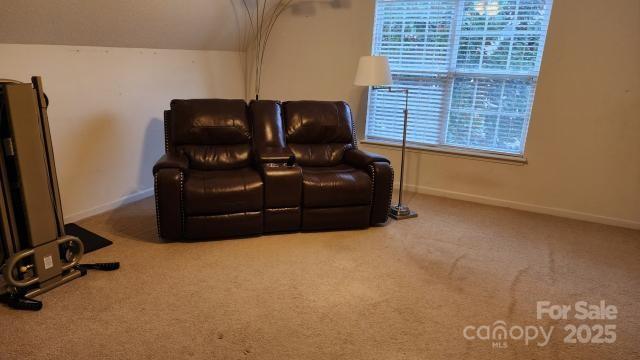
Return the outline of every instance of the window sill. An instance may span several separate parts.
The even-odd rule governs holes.
[[[503,163],[513,165],[526,165],[528,162],[524,156],[495,153],[488,152],[470,149],[465,149],[452,147],[432,146],[427,145],[407,144],[406,148],[408,152],[421,153],[428,153],[436,155],[457,157],[485,161]],[[366,139],[360,141],[360,143],[373,146],[375,147],[401,149],[402,147],[401,143],[397,142],[377,140]]]

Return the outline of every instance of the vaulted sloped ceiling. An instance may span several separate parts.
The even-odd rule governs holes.
[[[92,46],[209,50],[240,50],[243,16],[240,0],[0,0],[0,43],[73,45]]]

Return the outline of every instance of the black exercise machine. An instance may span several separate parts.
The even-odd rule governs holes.
[[[78,264],[84,253],[83,242],[76,237],[65,234],[63,217],[47,114],[48,100],[42,89],[41,77],[32,77],[31,83],[0,79],[0,272],[0,301],[15,309],[40,310],[43,304],[34,298],[61,285],[86,274],[87,269],[114,270],[120,267],[118,263],[84,265]]]

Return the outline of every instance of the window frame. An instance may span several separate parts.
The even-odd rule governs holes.
[[[466,71],[457,69],[458,51],[460,44],[460,37],[456,34],[461,31],[462,25],[460,20],[465,4],[464,0],[457,0],[456,10],[452,20],[451,31],[449,43],[449,60],[446,72],[434,70],[424,72],[439,79],[445,78],[445,88],[443,95],[442,109],[439,118],[438,144],[407,141],[406,147],[411,150],[431,152],[443,155],[476,159],[489,159],[494,161],[520,165],[528,163],[526,155],[528,132],[531,121],[532,110],[540,74],[541,63],[548,33],[553,0],[548,0],[549,12],[546,18],[545,29],[537,56],[537,61],[540,66],[536,74],[524,73],[505,74],[499,70],[494,73],[487,71]],[[507,152],[446,144],[446,139],[452,100],[454,83],[456,78],[465,76],[492,79],[526,80],[532,83],[531,98],[524,114],[525,118],[522,131],[522,149],[520,153]],[[367,93],[367,100],[364,138],[361,143],[382,147],[391,147],[396,148],[402,146],[402,140],[393,140],[369,135],[369,126],[372,92],[377,91],[386,91],[382,89],[376,89],[369,87]],[[382,35],[376,32],[380,24],[377,14],[378,0],[374,0],[374,19],[371,50],[371,54],[376,55],[376,45],[377,37]],[[397,119],[401,120],[402,114],[399,114]]]

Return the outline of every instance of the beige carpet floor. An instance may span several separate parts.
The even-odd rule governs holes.
[[[276,235],[233,240],[191,243],[162,243],[156,238],[153,199],[147,199],[80,222],[89,229],[115,241],[114,245],[86,256],[85,262],[120,260],[123,268],[113,273],[93,273],[44,295],[45,308],[39,313],[17,312],[0,306],[0,359],[512,359],[640,359],[640,232],[637,231],[428,196],[412,195],[409,201],[420,217],[366,230]],[[490,340],[466,340],[462,331],[468,326],[492,325],[502,319],[511,330],[515,326],[555,327],[546,347],[509,338],[503,348],[495,348]],[[616,320],[575,320],[536,319],[536,302],[546,300],[554,304],[571,305],[580,300],[596,304],[601,300],[618,308]],[[564,344],[565,325],[615,325],[616,341],[611,344]]]

